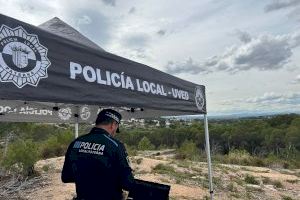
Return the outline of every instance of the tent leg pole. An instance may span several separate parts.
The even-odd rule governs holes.
[[[79,124],[77,121],[75,124],[75,138],[78,138]]]
[[[210,199],[213,200],[213,190],[212,173],[212,169],[211,158],[210,151],[209,134],[208,125],[207,114],[204,114],[204,120],[205,132],[206,148],[207,157],[208,167],[208,171],[209,185]]]
[[[79,107],[77,105],[76,107],[76,111],[77,113],[75,115],[76,122],[75,123],[75,139],[78,138],[79,126],[79,113],[78,115],[79,111]]]

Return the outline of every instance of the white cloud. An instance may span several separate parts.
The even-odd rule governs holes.
[[[299,84],[300,82],[300,74],[298,75],[294,78],[295,79],[290,82],[293,84]]]
[[[267,5],[266,4],[265,10],[266,12],[270,12],[271,11],[283,9],[287,8],[292,7],[292,8],[298,5],[300,5],[300,1],[298,0],[272,0],[274,1]]]
[[[196,64],[188,63],[191,65],[186,65],[186,63],[180,63],[172,61],[168,63],[177,63],[174,65],[167,64],[166,68],[167,72],[175,74],[182,73],[207,73],[217,71],[223,71],[231,73],[236,73],[242,71],[246,71],[251,69],[255,69],[263,71],[280,69],[285,67],[287,63],[289,63],[293,54],[292,50],[300,45],[300,32],[296,32],[292,34],[282,35],[277,35],[275,36],[267,34],[261,35],[252,39],[249,33],[238,31],[237,34],[242,43],[239,45],[235,45],[227,48],[222,55],[215,56],[208,59],[203,64]]]
[[[265,6],[265,12],[272,12],[282,10],[288,10],[289,12],[288,17],[293,18],[294,18],[299,21],[300,19],[300,1],[298,0],[273,0],[273,1]]]
[[[296,32],[295,32],[291,34],[290,34],[289,38],[290,36],[290,44],[291,48],[295,48],[299,46],[300,46],[300,31]]]
[[[92,22],[91,18],[89,16],[85,15],[83,15],[83,16],[78,18],[77,23],[79,25],[86,24],[84,25],[88,24],[91,24]]]
[[[158,31],[157,30],[157,34],[161,36],[164,36],[166,34],[166,30],[162,30],[162,29]]]
[[[280,112],[287,113],[285,112],[294,113],[300,113],[300,92],[295,92],[283,93],[267,92],[261,96],[257,96],[246,98],[239,98],[223,100],[219,102],[220,108],[217,110],[212,109],[213,113],[230,114],[234,113],[245,114],[251,114],[257,113],[255,114],[264,113],[276,113]]]
[[[237,34],[240,40],[241,41],[245,43],[249,43],[252,39],[249,33],[242,31],[239,30],[238,29]]]
[[[283,99],[284,95],[280,94],[277,94],[273,92],[268,92],[270,93],[264,93],[263,96],[249,98],[245,100],[245,102],[250,103],[266,103],[277,102]]]
[[[129,11],[128,10],[128,14],[134,14],[136,12],[136,8],[135,7],[131,7]]]
[[[300,5],[300,1],[298,0],[273,0],[271,3],[265,6],[265,11],[267,12],[283,9],[290,8],[294,8],[296,6]]]
[[[232,105],[237,103],[241,104],[245,104],[247,105],[252,104],[256,106],[266,106],[279,105],[277,104],[284,105],[296,105],[300,104],[300,93],[293,93],[293,92],[282,94],[277,93],[273,92],[267,92],[260,96],[245,98],[241,98],[229,100],[225,100],[221,101],[221,104],[224,105]]]
[[[112,6],[116,6],[116,0],[102,0],[102,1],[104,4]]]
[[[299,23],[300,19],[300,6],[298,6],[293,9],[292,10],[288,15],[289,18],[296,19]]]
[[[208,72],[206,68],[202,67],[201,64],[194,62],[192,58],[190,58],[185,61],[181,62],[174,62],[170,61],[165,68],[166,68],[166,72],[172,74],[186,73],[197,74],[202,73],[206,73]]]
[[[150,36],[144,33],[135,33],[133,34],[128,34],[123,36],[122,41],[123,45],[129,48],[141,48],[147,46],[149,44]]]

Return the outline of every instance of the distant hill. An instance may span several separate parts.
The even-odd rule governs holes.
[[[249,118],[250,119],[265,118],[269,118],[277,116],[286,115],[291,115],[300,116],[300,113],[294,112],[296,113],[277,112],[271,112],[253,113],[248,113],[244,112],[246,113],[227,114],[209,114],[208,112],[208,119],[213,120],[228,120],[241,119],[245,119]],[[188,115],[186,116],[176,116],[166,117],[172,119],[184,120],[188,120],[203,119],[203,115]]]

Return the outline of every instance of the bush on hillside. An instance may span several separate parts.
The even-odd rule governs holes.
[[[144,136],[140,141],[138,144],[138,149],[141,150],[152,150],[156,148],[154,146],[146,136]]]
[[[73,134],[70,132],[64,132],[57,135],[54,135],[49,138],[44,142],[42,146],[41,151],[42,158],[49,158],[54,157],[66,155],[65,154],[69,145],[72,141],[74,138]]]
[[[221,161],[225,163],[232,164],[243,165],[260,166],[264,166],[266,165],[264,159],[250,155],[250,153],[245,150],[241,150],[236,149],[232,150],[228,153],[228,154],[223,157]]]
[[[199,158],[200,156],[200,151],[197,147],[195,143],[192,141],[190,141],[186,140],[186,142],[185,140],[177,151],[176,156],[177,159],[185,159],[194,160]]]
[[[128,155],[131,156],[136,156],[137,154],[137,152],[136,147],[132,146],[130,146],[125,143],[126,144],[124,144]]]
[[[6,157],[4,158],[3,165],[6,169],[12,172],[15,172],[20,173],[25,176],[30,176],[34,174],[35,173],[34,168],[34,164],[40,159],[40,155],[38,145],[30,140],[26,140],[26,141],[19,140],[11,144],[8,149]]]
[[[256,179],[254,176],[247,174],[246,175],[244,179],[246,183],[250,184],[259,185],[259,181],[257,180]]]

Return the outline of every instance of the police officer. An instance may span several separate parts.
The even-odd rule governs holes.
[[[76,186],[77,199],[84,200],[117,200],[122,199],[122,189],[129,191],[133,188],[134,180],[131,167],[129,166],[127,153],[123,144],[114,138],[119,126],[121,118],[121,114],[111,109],[103,109],[98,115],[96,121],[96,125],[89,133],[74,140],[69,146],[66,155],[61,178],[64,183],[71,183],[75,182]]]

